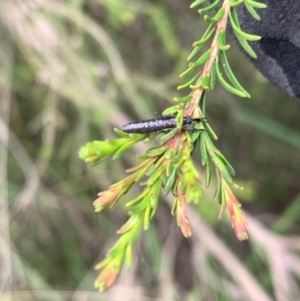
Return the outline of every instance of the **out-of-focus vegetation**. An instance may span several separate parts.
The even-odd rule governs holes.
[[[87,167],[78,157],[78,149],[88,141],[116,137],[112,129],[132,120],[159,117],[177,93],[178,76],[186,66],[186,58],[193,42],[201,36],[205,27],[196,11],[188,8],[191,3],[184,1],[121,1],[117,0],[71,1],[0,1],[0,186],[0,239],[1,243],[0,272],[1,300],[148,300],[152,297],[160,300],[296,300],[300,293],[299,281],[300,269],[299,253],[300,173],[300,105],[269,84],[233,46],[230,52],[231,65],[243,85],[252,95],[251,99],[240,99],[229,94],[221,86],[207,96],[207,117],[219,136],[218,146],[236,169],[236,182],[245,188],[237,193],[248,215],[250,234],[249,242],[237,242],[227,220],[216,221],[216,205],[207,197],[190,213],[194,230],[192,239],[183,239],[174,219],[169,213],[171,208],[163,198],[153,227],[142,235],[135,251],[134,268],[130,271],[124,270],[116,285],[105,294],[91,293],[95,275],[94,263],[103,257],[116,237],[115,231],[124,223],[125,215],[120,206],[99,214],[94,213],[92,203],[97,193],[120,179],[126,169],[137,162],[132,152],[125,153],[120,161],[107,160],[96,167]],[[143,152],[144,146],[139,144],[135,151],[136,155]],[[123,199],[131,199],[137,189]]]

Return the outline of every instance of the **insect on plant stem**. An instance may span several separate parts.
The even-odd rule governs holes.
[[[158,131],[163,130],[167,130],[175,128],[177,127],[176,117],[172,116],[168,117],[164,117],[156,119],[143,120],[130,123],[126,124],[122,126],[122,130],[128,133],[145,133]],[[199,122],[206,118],[192,118],[191,116],[187,115],[183,117],[182,128],[188,129],[192,129],[190,126],[194,121]]]

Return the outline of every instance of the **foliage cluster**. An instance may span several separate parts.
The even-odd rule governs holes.
[[[125,205],[129,210],[130,219],[117,231],[122,235],[109,252],[106,258],[96,266],[102,270],[95,284],[102,291],[113,284],[125,260],[129,268],[132,264],[132,249],[142,228],[148,230],[150,221],[155,214],[161,190],[166,194],[172,193],[174,199],[172,214],[176,214],[177,223],[185,237],[191,236],[192,230],[185,204],[191,202],[197,203],[204,193],[200,187],[204,182],[195,167],[191,155],[199,142],[202,161],[202,165],[206,167],[206,177],[205,186],[209,187],[214,171],[216,179],[216,188],[215,197],[221,204],[220,217],[225,207],[227,207],[236,236],[240,240],[248,239],[247,222],[240,208],[240,204],[234,195],[230,186],[233,182],[232,177],[236,172],[224,156],[215,146],[211,139],[217,140],[217,136],[205,118],[206,93],[214,89],[217,79],[226,90],[241,97],[250,97],[249,93],[240,85],[229,64],[226,53],[231,47],[226,41],[227,28],[230,23],[239,42],[249,55],[255,58],[256,55],[247,41],[257,41],[261,37],[242,31],[238,19],[237,12],[238,6],[245,5],[254,18],[259,19],[256,9],[263,9],[267,5],[251,0],[215,0],[214,2],[198,10],[208,25],[207,29],[199,41],[194,42],[192,52],[188,55],[189,66],[179,77],[187,81],[176,89],[181,90],[189,89],[188,95],[174,98],[175,105],[168,108],[161,114],[165,116],[176,115],[177,127],[163,134],[161,138],[161,146],[150,149],[144,155],[139,157],[141,163],[126,171],[131,174],[123,180],[111,186],[108,190],[100,192],[94,203],[96,212],[100,212],[109,205],[113,206],[136,183],[142,181],[141,185],[146,186],[140,195]],[[148,142],[163,132],[159,131],[152,134],[129,134],[116,128],[116,133],[124,137],[118,139],[103,141],[94,141],[81,148],[79,156],[88,163],[98,163],[113,153],[113,159],[119,158],[121,153],[141,141]],[[202,120],[201,125],[197,124],[191,133],[182,128],[183,119],[186,115]],[[192,8],[207,4],[207,0],[197,0],[191,4]],[[204,45],[208,44],[212,40],[209,48],[199,55]],[[219,7],[212,17],[207,14],[213,12]]]

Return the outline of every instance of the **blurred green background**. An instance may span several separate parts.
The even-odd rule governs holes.
[[[245,58],[233,42],[229,55],[232,67],[240,81],[253,97],[243,100],[230,94],[220,86],[208,94],[206,114],[219,137],[216,145],[232,164],[236,171],[236,182],[245,189],[235,191],[245,210],[250,224],[250,241],[237,242],[225,214],[221,221],[217,221],[218,205],[212,198],[213,186],[199,205],[190,209],[194,233],[192,239],[183,239],[174,217],[170,216],[170,207],[162,195],[160,208],[153,221],[151,229],[143,233],[135,248],[134,267],[130,272],[125,268],[114,287],[102,295],[92,289],[97,272],[93,268],[117,239],[115,232],[126,220],[126,213],[121,205],[138,193],[140,187],[136,187],[113,209],[96,215],[92,203],[97,193],[125,177],[125,169],[137,163],[136,155],[143,153],[148,145],[139,145],[131,152],[126,152],[120,160],[112,162],[110,158],[95,167],[89,167],[78,158],[78,149],[88,141],[117,138],[113,128],[134,120],[160,117],[163,110],[172,104],[172,98],[177,95],[176,87],[180,82],[178,76],[185,68],[192,43],[201,37],[206,27],[196,10],[189,10],[190,1],[143,0],[39,1],[16,1],[0,2],[0,220],[0,300],[224,300],[297,300],[300,294],[299,226],[300,204],[300,104],[270,84]],[[200,158],[196,154],[195,162],[200,168]]]

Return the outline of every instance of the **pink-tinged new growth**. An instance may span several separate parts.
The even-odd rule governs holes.
[[[248,234],[247,229],[248,223],[241,208],[240,209],[241,205],[238,201],[225,181],[224,182],[223,184],[225,188],[225,201],[230,215],[231,223],[236,235],[239,240],[244,240],[248,239]]]
[[[117,270],[110,266],[106,266],[101,272],[97,278],[95,282],[95,287],[99,288],[100,292],[102,292],[104,291],[112,285],[115,281],[119,273],[119,270]]]
[[[106,208],[106,207],[110,205],[112,206],[117,202],[119,198],[123,195],[130,189],[134,182],[136,177],[136,173],[133,173],[127,177],[123,180],[111,186],[110,186],[109,190],[97,193],[98,197],[93,203],[96,212],[99,212]]]
[[[185,197],[182,192],[181,189],[181,183],[179,183],[178,186],[177,194],[178,194],[177,198],[175,199],[176,205],[176,211],[177,223],[180,228],[181,228],[182,234],[186,237],[190,237],[192,234],[192,228],[190,223],[185,205],[186,202]]]
[[[97,193],[98,197],[93,203],[96,212],[99,212],[106,208],[107,206],[112,205],[117,201],[121,194],[121,191],[120,191],[116,189],[111,189],[101,192]]]
[[[120,272],[123,263],[123,259],[124,257],[122,253],[121,256],[116,257],[113,259],[109,258],[109,257],[105,259],[96,266],[96,269],[100,269],[103,268],[101,272],[95,281],[95,287],[99,288],[100,292],[104,291],[111,286],[112,286]]]
[[[177,211],[176,209],[177,223],[178,225],[181,229],[182,233],[184,236],[185,237],[190,237],[192,234],[192,229],[185,206],[185,204],[180,202],[181,201],[177,200]]]

